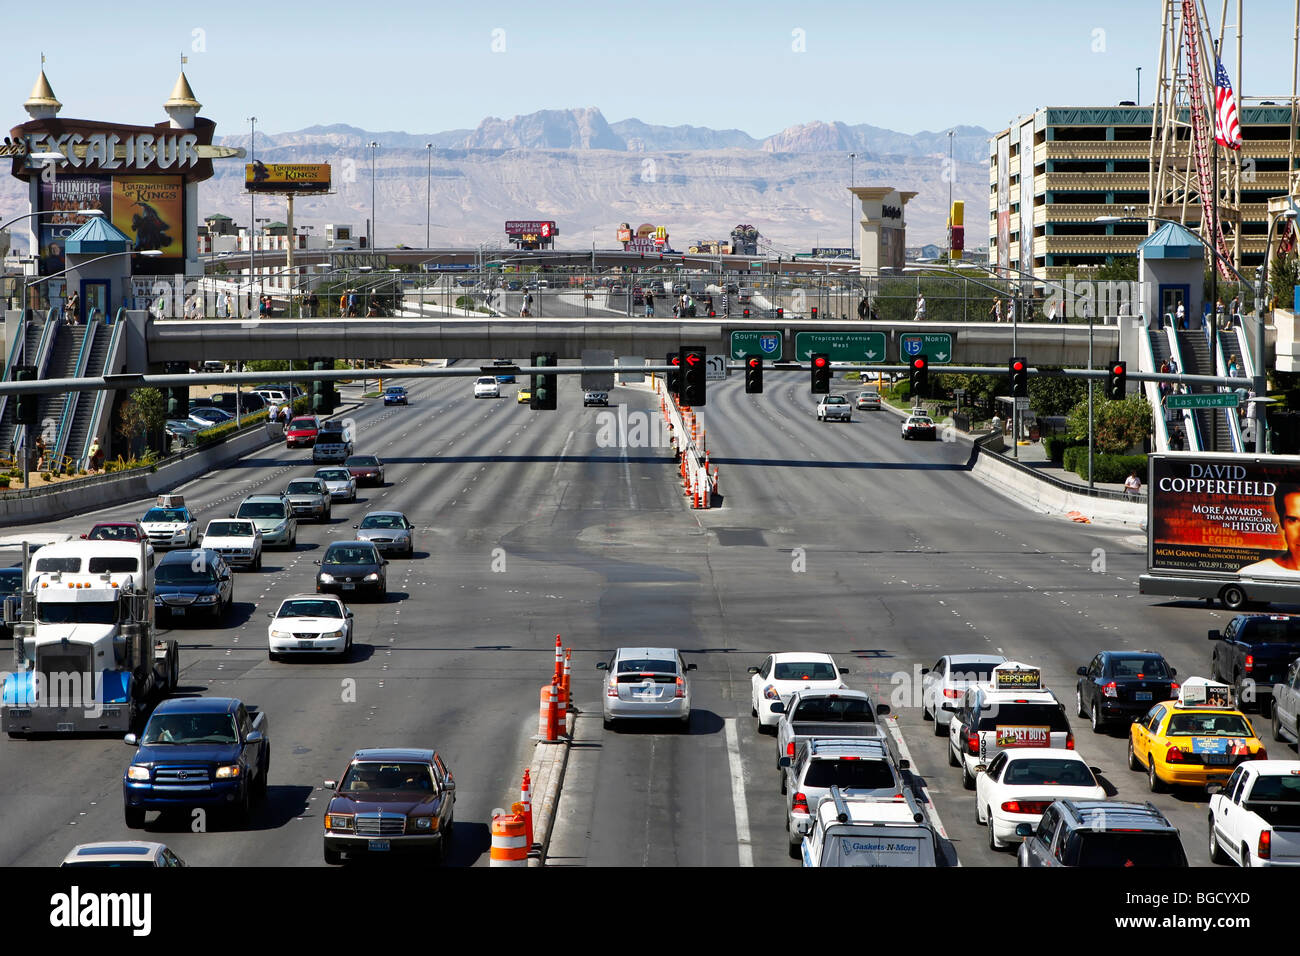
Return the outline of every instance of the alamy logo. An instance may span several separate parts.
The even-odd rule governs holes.
[[[4,674],[4,703],[11,707],[50,708],[81,708],[86,719],[102,717],[104,704],[103,672],[57,672],[43,673],[35,670]]]
[[[642,411],[628,412],[626,405],[620,405],[617,411],[602,411],[596,415],[597,431],[596,440],[599,448],[667,448],[671,446],[672,434],[661,418]]]
[[[136,937],[147,936],[151,934],[151,894],[146,892],[96,893],[82,893],[77,885],[73,885],[68,893],[56,893],[51,896],[50,926],[58,928],[130,928]]]

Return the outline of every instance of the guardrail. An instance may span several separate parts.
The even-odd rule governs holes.
[[[978,455],[988,455],[1024,474],[1058,489],[1070,493],[1098,499],[1130,502],[1146,500],[1146,491],[1134,495],[1123,492],[1097,488],[1062,480],[1038,470],[987,446],[1002,436],[996,434],[975,439],[971,461],[972,466]]]
[[[688,407],[681,406],[677,396],[669,392],[662,377],[654,375],[654,387],[661,400],[661,413],[673,431],[673,441],[678,451],[684,495],[690,499],[693,509],[707,509],[713,506],[712,499],[718,488],[718,475],[716,465],[710,471],[705,436],[700,430],[695,412]]]

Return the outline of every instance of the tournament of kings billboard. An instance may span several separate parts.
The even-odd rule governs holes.
[[[1149,493],[1152,497],[1149,563],[1152,571],[1224,573],[1300,580],[1300,458],[1222,459],[1174,456],[1152,456]]]
[[[159,249],[164,258],[184,258],[184,193],[182,176],[85,176],[63,175],[39,184],[39,211],[55,213],[38,219],[41,274],[52,275],[65,270],[65,241],[90,218],[83,211],[100,210],[111,223],[131,239],[134,252]]]

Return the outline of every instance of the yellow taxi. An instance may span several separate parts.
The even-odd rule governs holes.
[[[517,403],[522,404],[529,404],[531,397],[531,390],[528,388],[522,387],[517,390]]]
[[[1193,676],[1182,685],[1177,699],[1156,704],[1146,715],[1132,723],[1129,734],[1128,760],[1131,771],[1147,771],[1149,790],[1160,793],[1168,786],[1199,786],[1226,781],[1238,764],[1247,760],[1268,759],[1265,749],[1246,716],[1235,707],[1230,687]]]

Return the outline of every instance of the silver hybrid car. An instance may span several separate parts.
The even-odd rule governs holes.
[[[413,556],[415,527],[402,512],[395,511],[375,511],[367,514],[358,525],[354,525],[357,540],[371,542],[382,553],[397,553],[409,558]]]
[[[690,709],[690,690],[687,672],[696,668],[695,664],[686,664],[676,648],[626,647],[617,649],[610,661],[597,663],[597,668],[607,672],[606,690],[603,699],[603,716],[606,729],[610,728],[616,719],[676,719],[682,731],[689,731]]]

